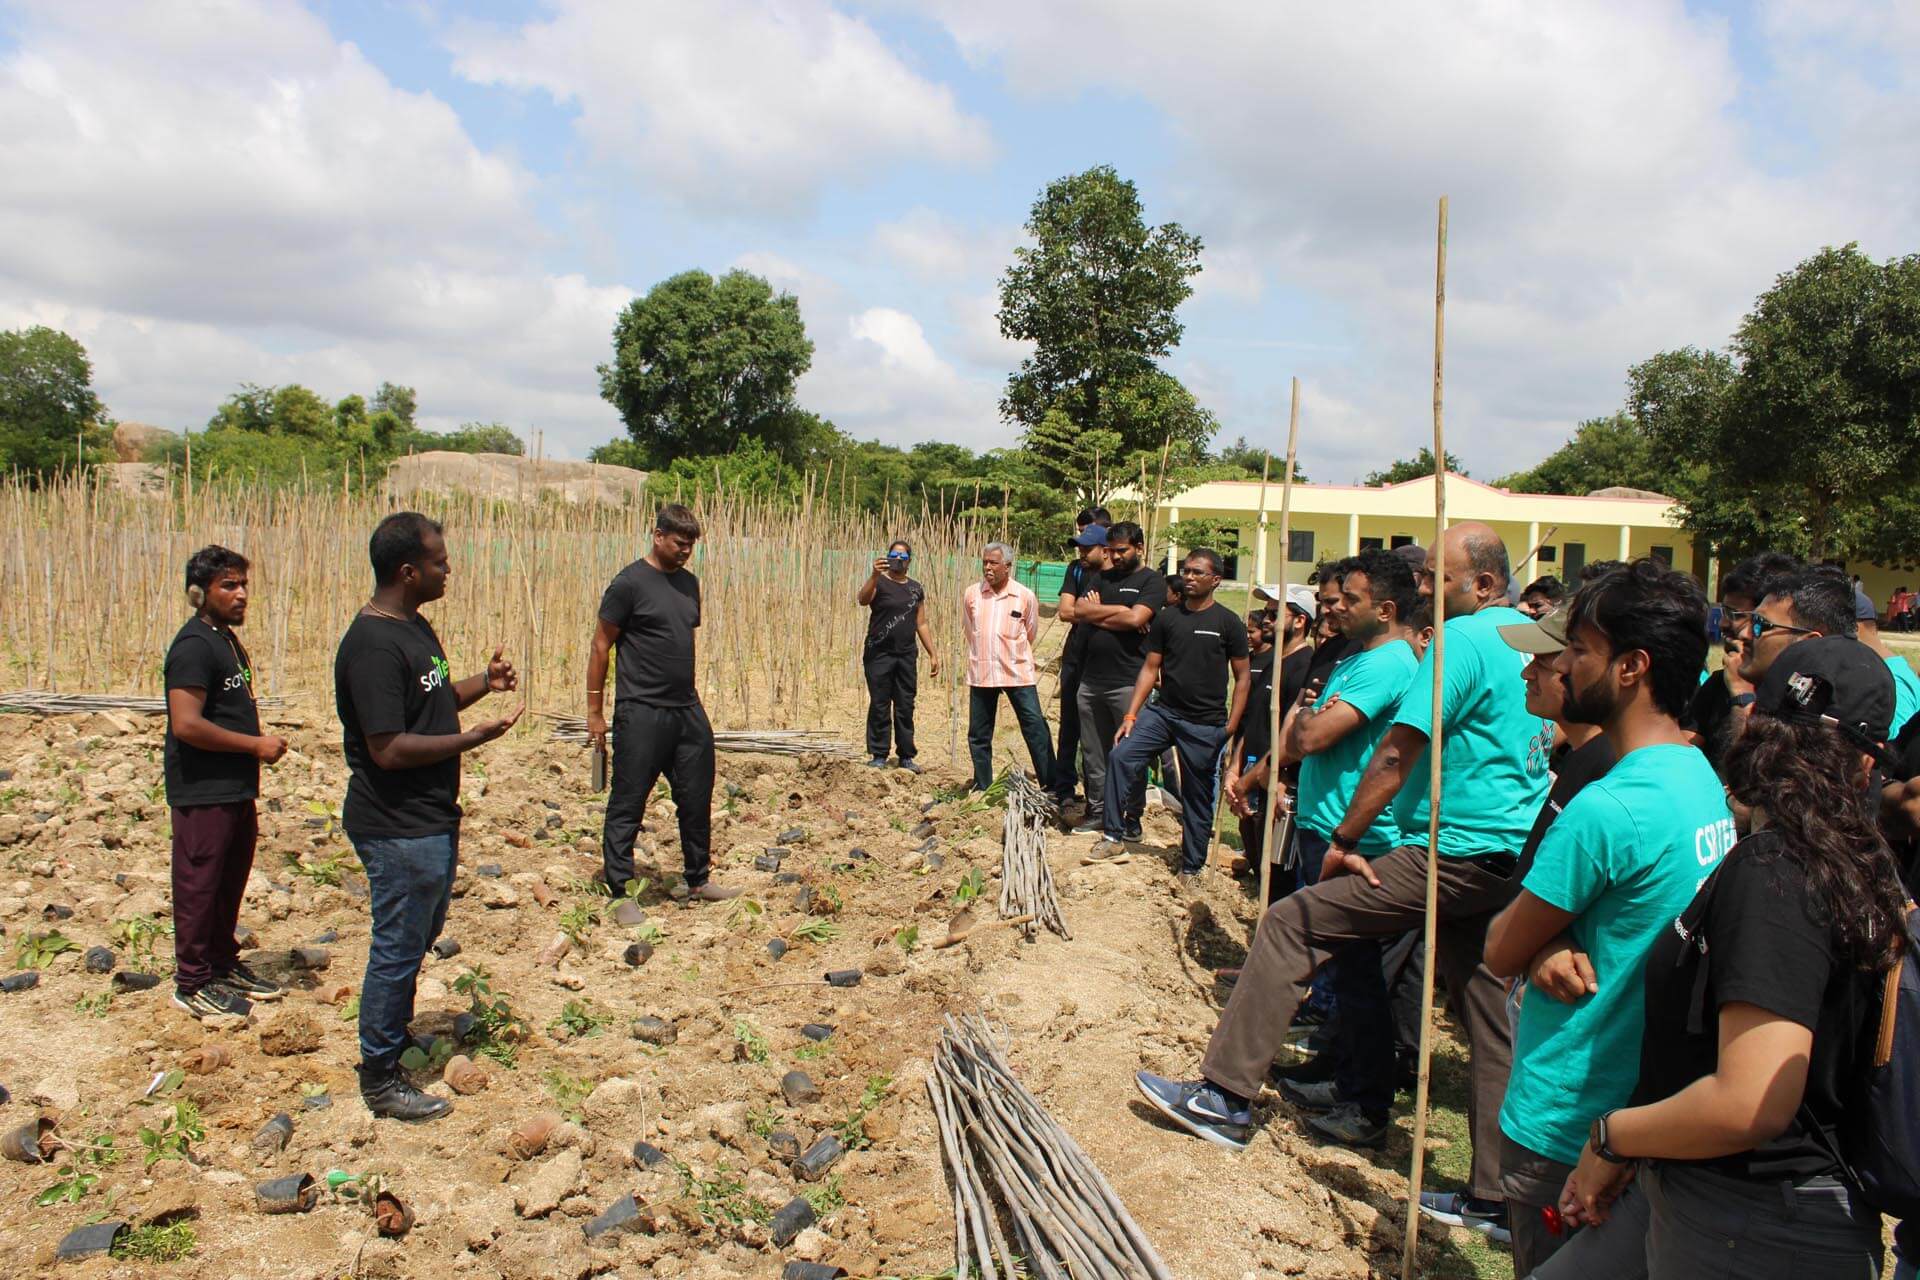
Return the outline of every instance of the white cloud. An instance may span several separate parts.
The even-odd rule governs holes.
[[[477,147],[444,101],[397,88],[351,44],[339,42],[312,13],[283,0],[238,0],[217,6],[28,3],[18,15],[15,48],[0,61],[0,171],[8,174],[0,205],[0,322],[57,321],[88,343],[102,396],[119,416],[195,427],[237,383],[301,380],[330,395],[370,391],[382,379],[415,385],[431,424],[490,417],[549,430],[552,449],[576,453],[617,431],[617,416],[599,400],[593,368],[629,291],[525,267],[545,238],[530,208],[531,180],[517,165]]]
[[[691,4],[660,0],[554,0],[552,17],[512,28],[465,23],[448,36],[461,74],[478,83],[541,91],[578,110],[578,129],[599,159],[624,167],[650,185],[653,194],[703,210],[791,210],[807,206],[832,183],[864,181],[881,165],[922,160],[970,166],[983,164],[993,152],[986,124],[958,109],[951,91],[916,72],[868,25],[819,0],[712,0]]]
[[[1069,0],[1041,7],[1012,0],[942,0],[937,11],[968,57],[1041,109],[1089,90],[1121,91],[1160,109],[1174,134],[1171,214],[1206,237],[1209,267],[1195,305],[1249,298],[1262,278],[1299,295],[1336,301],[1360,355],[1295,366],[1376,426],[1365,447],[1410,453],[1427,431],[1435,197],[1450,193],[1449,410],[1468,464],[1486,475],[1529,463],[1564,438],[1574,420],[1618,405],[1626,364],[1676,344],[1719,344],[1772,276],[1823,245],[1858,238],[1882,254],[1911,247],[1920,181],[1920,108],[1895,75],[1877,83],[1862,71],[1880,57],[1910,68],[1920,41],[1911,18],[1887,28],[1882,5],[1775,0],[1756,26],[1783,85],[1744,82],[1724,22],[1673,0],[1586,0],[1545,6],[1510,0],[1439,6],[1415,2],[1325,6],[1253,6],[1221,0],[1170,7],[1156,0]],[[1797,95],[1797,111],[1746,116],[1769,91]],[[1329,470],[1364,470],[1379,459],[1342,447]],[[1773,153],[1803,130],[1792,164]],[[1882,32],[1898,52],[1870,49],[1865,41]]]

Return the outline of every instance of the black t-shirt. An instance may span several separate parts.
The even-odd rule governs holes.
[[[898,583],[883,573],[878,578],[870,608],[870,615],[863,656],[896,655],[912,656],[915,652],[918,616],[925,594],[921,584],[911,578]]]
[[[1241,737],[1240,762],[1243,768],[1251,761],[1265,755],[1269,748],[1273,666],[1278,651],[1270,647],[1261,653],[1252,655],[1249,660],[1249,696],[1239,730]],[[1289,677],[1292,655],[1282,663],[1283,699],[1285,682]],[[1282,716],[1284,720],[1285,708],[1283,703]]]
[[[1163,608],[1157,613],[1148,636],[1148,651],[1162,655],[1160,705],[1168,714],[1196,723],[1220,726],[1226,725],[1228,679],[1231,659],[1248,657],[1249,643],[1245,623],[1237,613],[1216,602],[1195,613],[1184,604]]]
[[[695,630],[701,623],[701,596],[698,578],[685,568],[666,575],[643,559],[631,563],[612,580],[603,597],[597,617],[621,630],[617,646],[616,699],[666,707],[694,706],[700,702],[695,684]]]
[[[1082,682],[1103,689],[1133,686],[1146,656],[1146,633],[1134,630],[1119,632],[1091,625],[1082,660]],[[1164,576],[1145,566],[1120,575],[1109,571],[1085,583],[1084,593],[1097,593],[1101,606],[1148,606],[1151,616],[1160,610],[1166,589]]]
[[[1603,734],[1598,734],[1578,748],[1561,748],[1556,752],[1551,765],[1552,781],[1549,792],[1524,843],[1518,868],[1511,878],[1514,884],[1520,884],[1532,867],[1536,851],[1548,829],[1576,794],[1589,783],[1605,775],[1615,762],[1616,754],[1611,741]]]
[[[1701,749],[1717,773],[1732,739],[1733,719],[1732,696],[1723,675],[1712,671],[1696,691],[1681,722],[1682,727],[1699,734],[1702,739]]]
[[[1839,1173],[1827,1147],[1805,1127],[1808,1116],[1835,1146],[1839,1118],[1878,1024],[1880,978],[1854,969],[1836,956],[1830,926],[1814,917],[1805,873],[1782,852],[1776,833],[1763,830],[1747,837],[1727,854],[1671,929],[1663,930],[1647,955],[1646,1014],[1639,1081],[1632,1103],[1642,1105],[1669,1097],[1717,1068],[1719,1008],[1728,1003],[1750,1003],[1812,1030],[1813,1040],[1802,1107],[1784,1132],[1751,1151],[1698,1163],[1722,1174],[1757,1181],[1800,1180]]]
[[[164,664],[164,689],[200,689],[206,693],[203,718],[219,728],[251,736],[260,735],[250,660],[237,638],[196,616],[185,624],[170,645]],[[230,803],[254,799],[258,795],[259,760],[249,753],[207,751],[176,740],[170,719],[164,741],[163,774],[169,805],[179,807]]]
[[[1074,667],[1083,663],[1088,642],[1095,628],[1085,623],[1072,623],[1064,645],[1062,656],[1062,666]],[[1085,592],[1088,581],[1097,575],[1090,571],[1085,561],[1075,559],[1066,566],[1060,594],[1078,597]]]
[[[1311,651],[1311,659],[1307,671],[1307,681],[1318,679],[1324,682],[1330,674],[1333,666],[1353,651],[1351,638],[1343,634],[1338,634],[1317,644]]]
[[[374,763],[366,744],[367,737],[393,733],[447,735],[460,733],[459,710],[449,664],[430,624],[423,617],[405,621],[364,613],[356,617],[339,644],[335,666],[336,709],[342,724],[345,759],[351,771],[342,817],[345,830],[354,838],[434,836],[458,829],[459,756],[412,769],[387,770]]]

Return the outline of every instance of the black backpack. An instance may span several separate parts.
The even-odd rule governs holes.
[[[1868,1205],[1883,1213],[1901,1219],[1920,1217],[1920,910],[1908,902],[1906,945],[1898,963],[1885,975],[1880,1012],[1871,1061],[1861,1073],[1839,1129],[1839,1151],[1832,1152],[1848,1179]],[[1807,1128],[1815,1135],[1823,1134],[1807,1117]]]

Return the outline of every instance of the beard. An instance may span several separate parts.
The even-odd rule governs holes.
[[[1569,723],[1588,725],[1603,725],[1616,713],[1620,702],[1620,693],[1617,683],[1609,679],[1597,682],[1583,690],[1577,690],[1567,676],[1561,676],[1560,681],[1563,697],[1562,719]]]

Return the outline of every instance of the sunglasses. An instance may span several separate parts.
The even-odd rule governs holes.
[[[1772,621],[1755,611],[1750,616],[1750,634],[1755,641],[1772,631],[1778,631],[1789,634],[1812,635],[1822,634],[1815,630]]]

